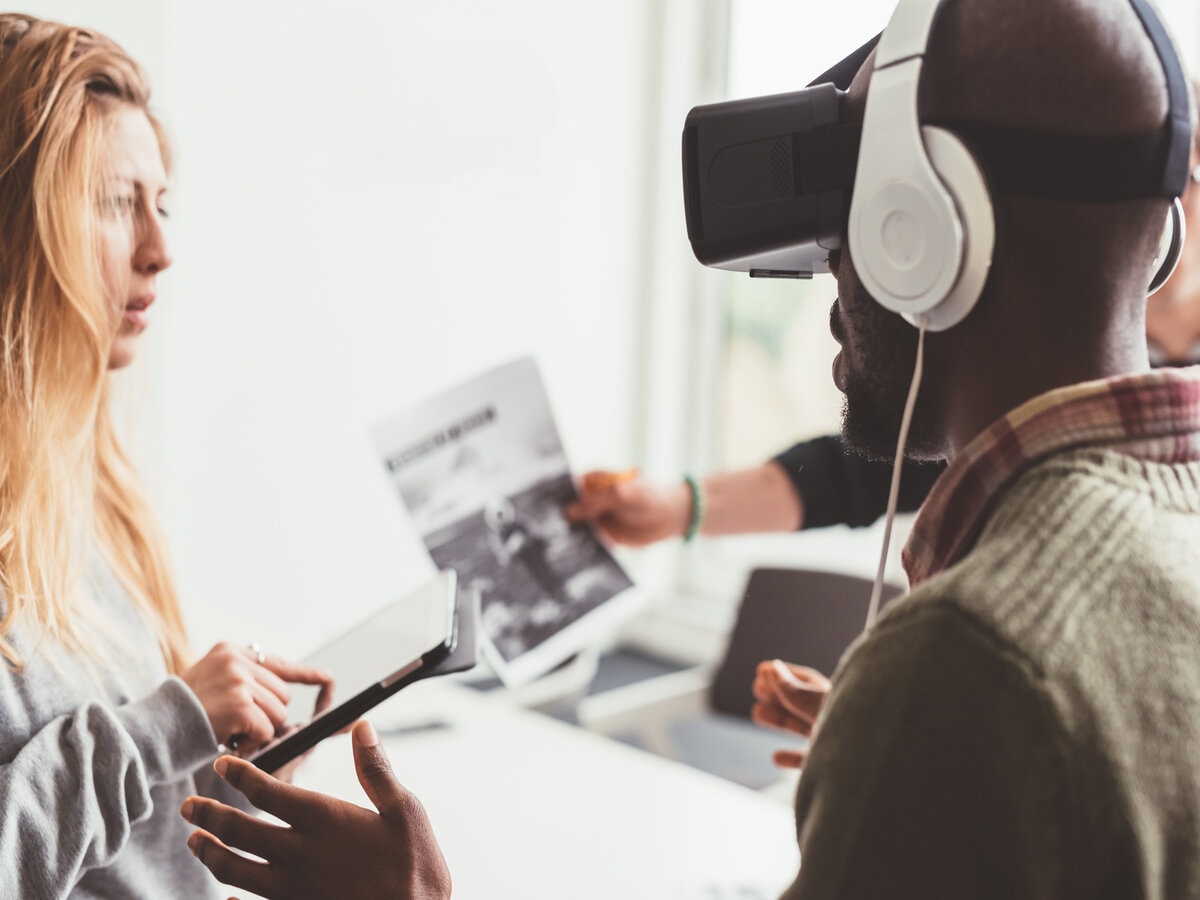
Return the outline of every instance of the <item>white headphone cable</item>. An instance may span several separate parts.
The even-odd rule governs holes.
[[[893,522],[898,501],[898,494],[906,444],[910,425],[923,371],[923,357],[926,326],[924,316],[916,316],[919,333],[914,370],[901,422],[889,493],[882,548],[876,577],[874,582],[864,630],[869,630],[873,625],[878,613],[886,566]]]

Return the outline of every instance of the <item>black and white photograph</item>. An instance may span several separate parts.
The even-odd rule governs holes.
[[[463,584],[481,591],[485,655],[499,678],[509,685],[523,683],[549,670],[604,635],[634,612],[637,601],[631,580],[587,524],[568,524],[561,510],[576,497],[576,489],[538,368],[533,358],[523,358],[487,372],[393,416],[372,431],[386,471],[437,568],[455,568]]]

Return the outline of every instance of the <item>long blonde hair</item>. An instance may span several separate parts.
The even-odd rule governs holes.
[[[169,671],[180,672],[188,666],[185,631],[164,539],[138,485],[134,470],[120,443],[109,412],[108,360],[113,338],[112,317],[100,263],[95,227],[103,178],[101,148],[109,115],[124,104],[148,112],[149,88],[139,65],[104,35],[16,14],[0,15],[0,247],[0,547],[0,655],[17,671],[26,664],[9,638],[17,623],[35,626],[73,652],[89,656],[94,646],[85,632],[83,573],[91,555],[98,550],[154,628]],[[166,145],[156,119],[151,118],[167,163]]]

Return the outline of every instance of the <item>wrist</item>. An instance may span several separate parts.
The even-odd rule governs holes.
[[[669,488],[668,515],[668,530],[664,537],[670,537],[683,538],[688,530],[692,512],[692,497],[690,488],[684,480]]]
[[[690,543],[701,530],[705,509],[705,494],[700,480],[688,473],[684,478],[684,484],[687,490],[689,502],[689,517],[683,533],[683,539],[685,543]]]

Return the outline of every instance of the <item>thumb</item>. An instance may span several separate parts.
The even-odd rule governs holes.
[[[364,791],[381,815],[385,818],[403,818],[402,805],[402,796],[405,792],[396,777],[375,729],[367,720],[361,720],[353,726],[352,739],[353,751],[357,776]]]

